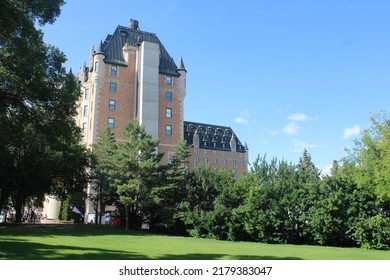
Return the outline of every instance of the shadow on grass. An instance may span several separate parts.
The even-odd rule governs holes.
[[[150,234],[140,231],[131,230],[127,231],[120,227],[113,227],[105,225],[66,224],[62,225],[58,224],[0,224],[0,234],[5,235],[12,235],[16,236],[20,235],[25,236],[42,236],[49,237],[50,235],[59,236],[68,236],[85,237],[90,236],[113,235],[122,235],[143,236],[150,235]]]
[[[52,245],[36,242],[32,242],[27,238],[31,236],[49,238],[53,238],[57,236],[62,236],[83,237],[105,235],[113,235],[150,236],[150,234],[140,231],[129,231],[127,232],[120,228],[114,228],[107,226],[83,225],[17,225],[0,225],[0,259],[13,260],[147,260],[151,259],[149,256],[134,252],[122,250],[113,250],[100,248],[71,246],[65,244],[57,245]],[[255,255],[243,255],[216,254],[171,254],[167,253],[154,259],[163,260],[261,260],[299,260],[299,258],[293,257],[282,257]]]
[[[0,259],[4,256],[4,259],[13,260],[144,260],[149,259],[145,256],[137,253],[121,251],[101,249],[102,248],[87,248],[72,246],[60,245],[49,245],[40,243],[17,241],[8,241],[6,242],[1,242]]]
[[[278,257],[270,256],[242,255],[235,255],[213,254],[189,254],[181,255],[167,254],[158,259],[165,260],[302,260],[301,258],[291,257],[280,258]]]
[[[150,258],[144,255],[138,253],[116,250],[109,250],[98,248],[86,248],[74,246],[58,245],[50,245],[33,242],[23,242],[23,240],[13,241],[1,242],[0,259],[17,260],[150,260]],[[299,258],[291,257],[279,258],[272,256],[238,255],[210,254],[167,254],[155,259],[156,260],[300,260]]]

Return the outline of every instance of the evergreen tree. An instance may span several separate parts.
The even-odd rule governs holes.
[[[157,175],[157,165],[162,158],[162,154],[158,154],[156,150],[159,141],[147,134],[144,127],[139,125],[137,119],[126,125],[124,131],[125,141],[118,144],[118,148],[113,158],[112,171],[113,184],[119,197],[119,202],[125,207],[126,219],[125,229],[128,230],[130,226],[139,227],[143,218],[141,214],[143,205],[148,197],[152,188],[156,182]]]
[[[90,198],[94,206],[97,216],[96,223],[101,222],[104,211],[105,205],[111,205],[118,199],[115,190],[111,183],[114,170],[114,156],[118,148],[114,135],[111,130],[108,128],[101,133],[98,141],[92,146],[91,167],[91,187],[93,191],[90,195]]]

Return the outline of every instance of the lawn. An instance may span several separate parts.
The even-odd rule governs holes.
[[[35,260],[135,260],[228,260],[367,260],[390,260],[390,251],[378,251],[353,248],[342,248],[311,246],[273,245],[245,242],[234,242],[156,235],[135,231],[126,232],[121,229],[107,226],[76,225],[0,225],[0,260],[18,260],[22,259]]]

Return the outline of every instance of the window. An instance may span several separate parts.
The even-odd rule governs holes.
[[[218,163],[218,159],[214,158],[214,164],[217,164]]]
[[[95,61],[94,67],[94,71],[97,72],[98,72],[98,61]]]
[[[225,158],[223,161],[224,166],[225,165],[227,164],[227,160]]]
[[[218,154],[218,151],[216,150],[213,151],[215,156],[216,155]]]
[[[172,92],[166,92],[166,98],[165,98],[167,102],[171,102],[172,100]]]
[[[227,154],[227,151],[223,151],[223,154],[226,158]]]
[[[119,67],[115,66],[112,65],[110,69],[110,72],[111,76],[117,76],[118,74],[118,68]]]
[[[195,154],[198,154],[198,148],[195,148],[194,151]]]
[[[87,124],[88,123],[84,122],[82,124],[82,130],[85,135],[86,135],[87,131]]]
[[[199,157],[194,157],[194,162],[197,163],[199,162]]]
[[[241,159],[242,157],[243,159],[243,153],[241,152],[239,154]]]
[[[172,126],[170,125],[166,125],[165,132],[166,135],[172,135]]]
[[[206,155],[208,154],[208,150],[205,149],[204,152],[205,156]]]
[[[198,140],[194,140],[194,145],[197,145],[195,146],[199,145],[199,141]]]
[[[110,92],[116,92],[117,88],[117,84],[114,82],[110,82]]]
[[[166,108],[166,118],[172,118],[172,109],[168,108]]]
[[[84,94],[84,99],[88,99],[89,97],[89,88],[86,88]]]
[[[108,118],[108,127],[112,129],[115,127],[115,119],[113,118]]]
[[[235,153],[236,152],[232,151],[232,157],[235,157]]]
[[[241,166],[245,166],[245,161],[241,161]]]
[[[209,162],[208,158],[204,158],[204,163],[208,163]]]
[[[84,117],[88,116],[88,105],[84,105],[83,110],[83,115]]]
[[[116,106],[116,101],[114,100],[109,100],[109,109],[110,111],[114,111]]]
[[[166,76],[166,85],[171,86],[172,86],[172,76]]]
[[[235,166],[236,164],[236,160],[232,160],[231,162],[232,166]]]

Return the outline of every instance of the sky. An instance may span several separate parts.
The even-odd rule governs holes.
[[[299,161],[304,149],[308,150],[316,167],[326,173],[334,160],[340,160],[348,154],[344,149],[354,147],[354,139],[359,139],[361,131],[370,127],[370,116],[383,111],[388,112],[390,104],[390,1],[384,0],[276,0],[244,0],[240,1],[214,0],[180,0],[154,1],[114,0],[110,1],[92,0],[68,0],[55,24],[42,27],[45,42],[54,45],[64,52],[67,58],[66,68],[78,73],[84,61],[88,61],[90,49],[115,31],[118,25],[128,26],[130,18],[138,20],[140,29],[157,35],[169,53],[177,63],[182,56],[187,72],[187,94],[184,105],[184,120],[231,127],[242,142],[248,144],[250,164],[260,155],[294,163]]]

